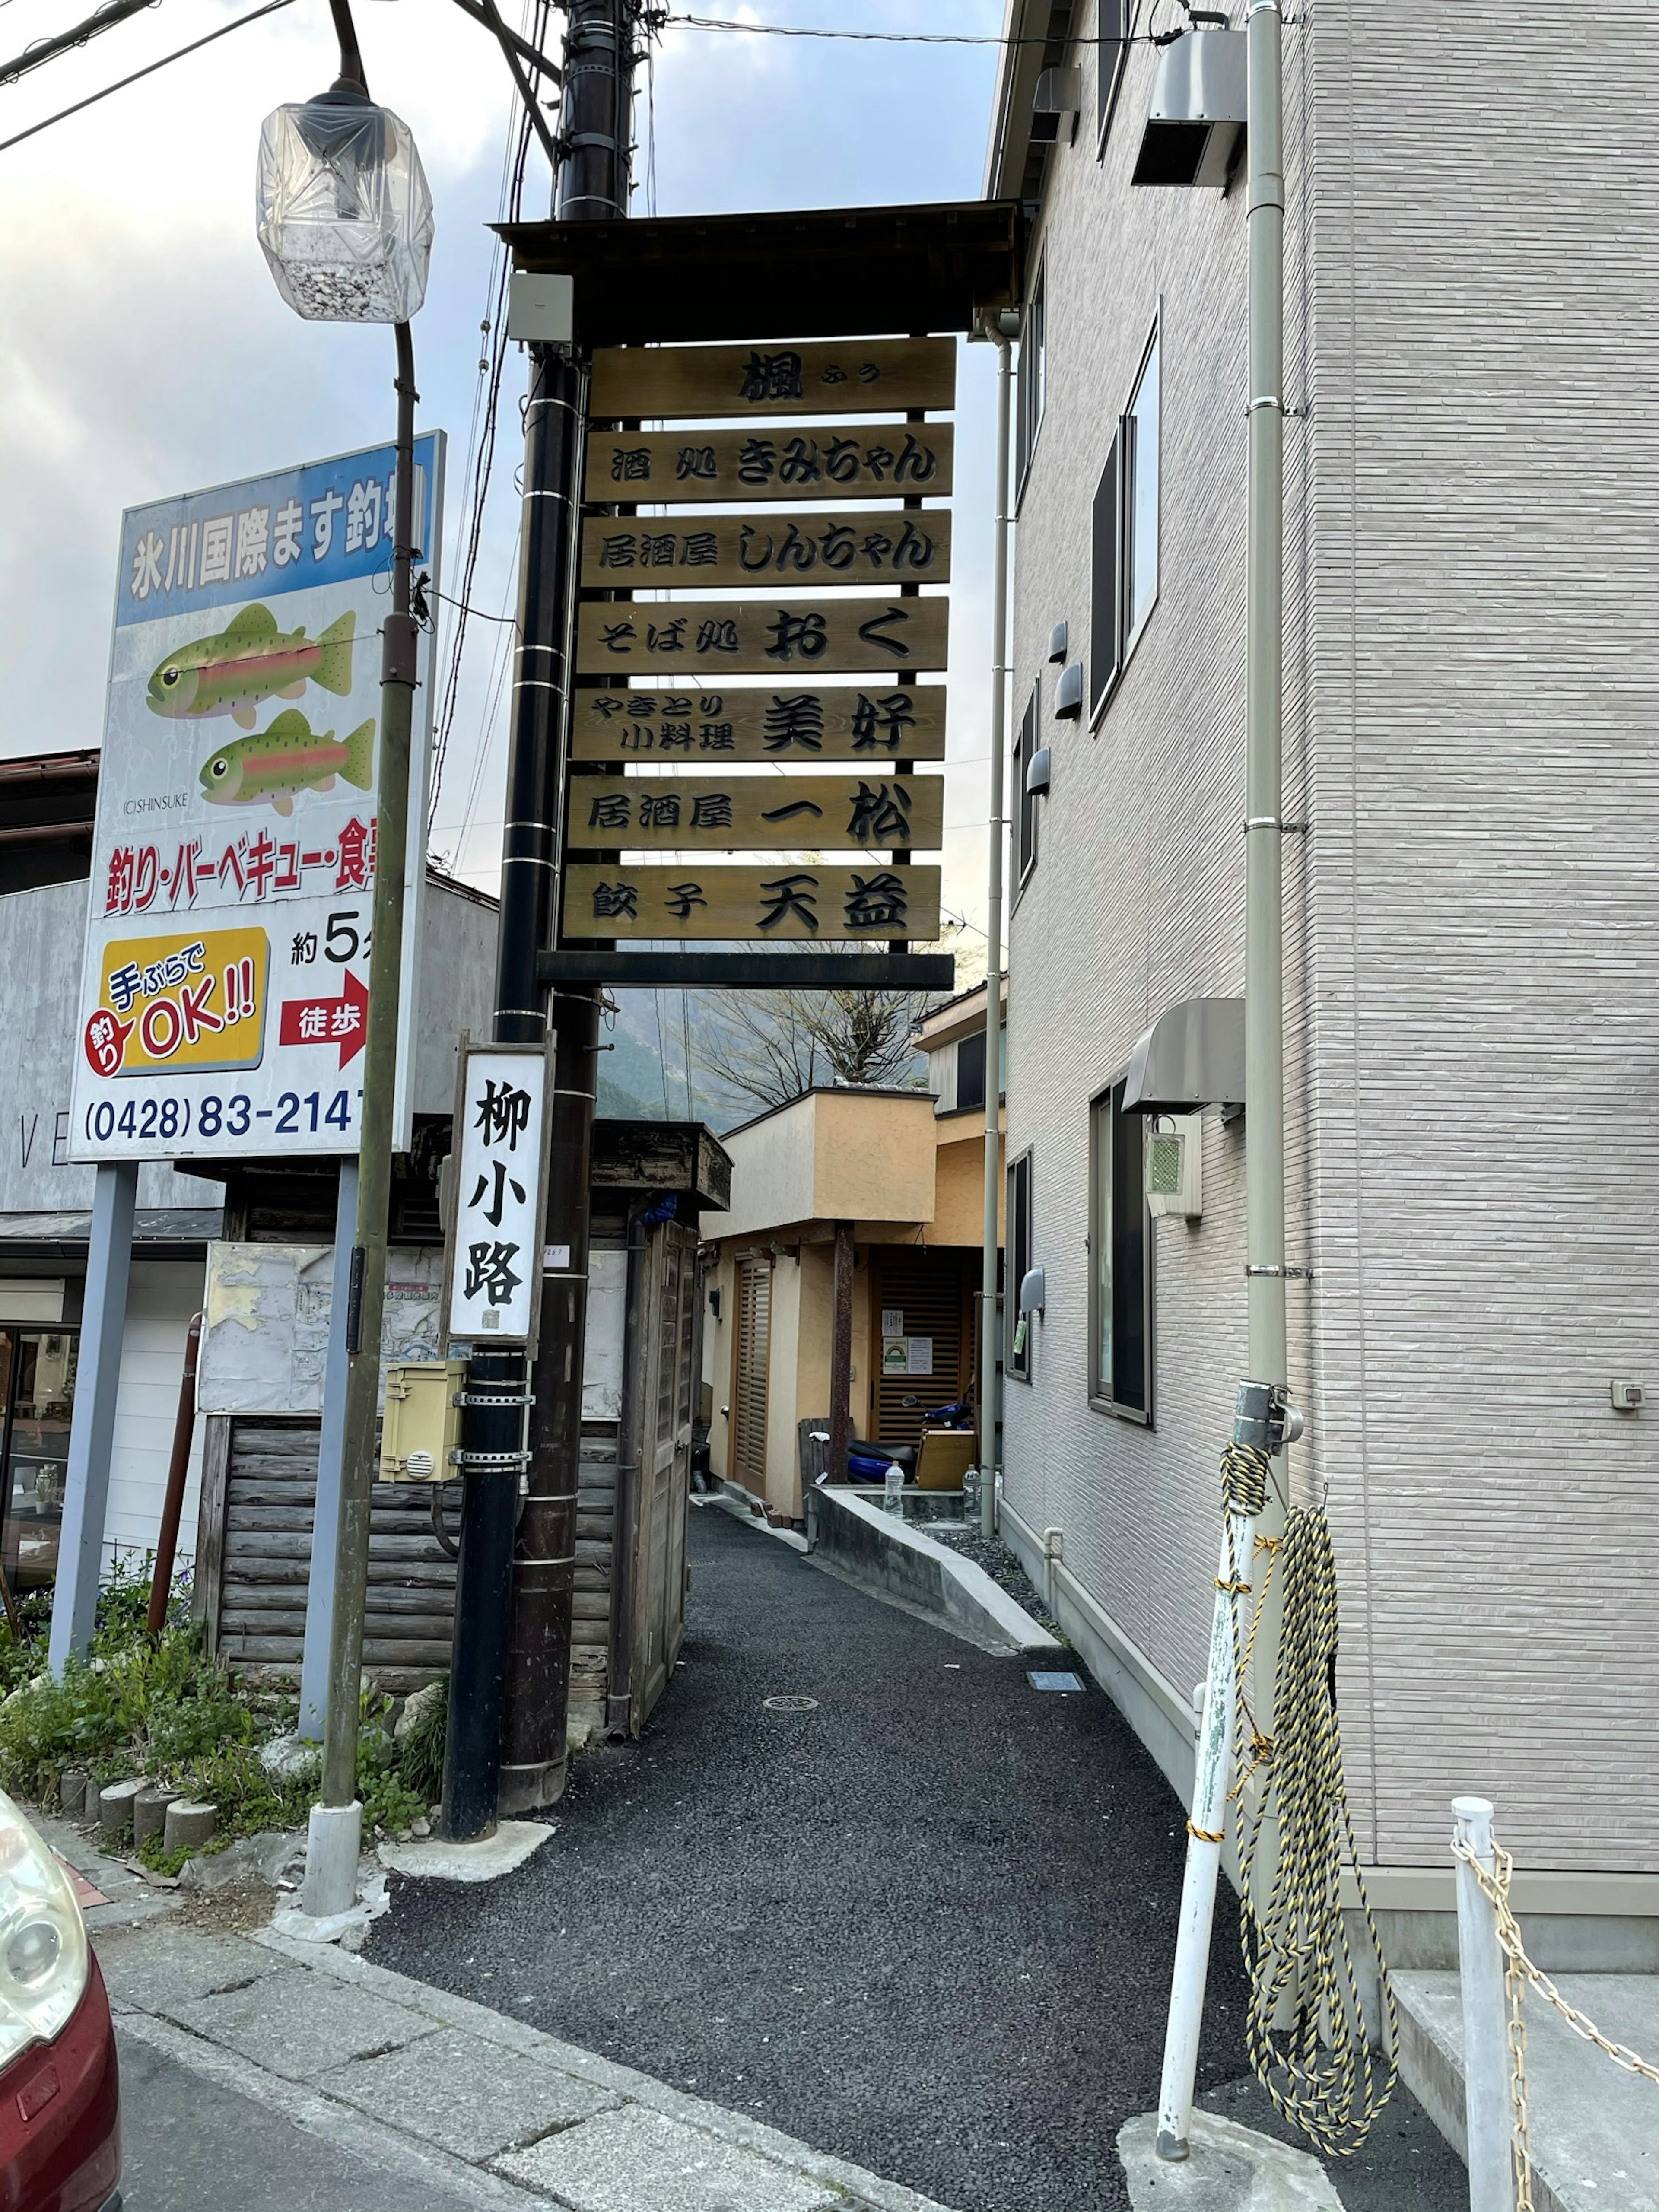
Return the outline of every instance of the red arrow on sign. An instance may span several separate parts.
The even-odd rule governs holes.
[[[338,1042],[341,1069],[364,1048],[369,994],[349,969],[344,975],[342,997],[307,999],[283,1002],[280,1010],[280,1042],[283,1046]]]

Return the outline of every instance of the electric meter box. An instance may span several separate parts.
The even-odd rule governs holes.
[[[1150,1215],[1199,1218],[1202,1211],[1201,1176],[1201,1115],[1155,1115],[1146,1139],[1146,1188]]]
[[[461,1412],[453,1401],[465,1389],[466,1362],[453,1359],[443,1362],[392,1364],[386,1370],[379,1479],[387,1482],[441,1482],[456,1479],[459,1472],[451,1463],[450,1453],[459,1447]]]

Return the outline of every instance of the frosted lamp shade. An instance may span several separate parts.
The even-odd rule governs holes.
[[[262,125],[258,178],[258,236],[283,299],[304,319],[342,322],[394,323],[410,319],[424,299],[434,228],[430,193],[411,133],[396,114],[363,100],[336,94],[276,109]]]

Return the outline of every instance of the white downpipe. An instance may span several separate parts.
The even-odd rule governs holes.
[[[992,622],[994,645],[990,712],[990,787],[987,923],[987,987],[981,1368],[979,1380],[981,1532],[987,1540],[995,1534],[999,1219],[1001,1179],[1000,1109],[1001,1078],[1001,957],[1007,661],[1007,617],[1010,515],[1011,343],[994,314],[984,326],[998,349],[997,453]]]
[[[1249,1371],[1251,1381],[1283,1387],[1288,1381],[1285,1281],[1282,840],[1282,656],[1284,371],[1283,310],[1285,199],[1282,168],[1282,27],[1279,0],[1249,0],[1245,16],[1248,77],[1248,417],[1245,860],[1246,1235]],[[1168,2027],[1156,2148],[1162,2159],[1185,2159],[1221,1845],[1190,1833]],[[1218,1589],[1191,1826],[1213,1836],[1223,1832],[1232,1765],[1235,1692],[1231,1599]],[[1251,1581],[1255,1522],[1231,1514],[1233,1547],[1224,1540],[1220,1580]],[[1259,1633],[1255,1712],[1269,1734],[1276,1607],[1264,1613]],[[1276,1537],[1283,1520],[1270,1483],[1263,1533]]]
[[[1459,1961],[1463,2028],[1466,2147],[1470,2212],[1515,2212],[1504,1972],[1494,1908],[1481,1887],[1474,1869],[1460,1856],[1455,1861]],[[1488,1875],[1496,1871],[1492,1838],[1492,1804],[1476,1796],[1452,1800],[1455,1841],[1469,1849]]]

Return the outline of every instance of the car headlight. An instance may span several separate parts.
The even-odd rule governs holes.
[[[33,2042],[53,2039],[68,2022],[82,1997],[88,1978],[88,1948],[82,1915],[69,1875],[10,1799],[0,1791],[0,2066],[5,2065]]]

